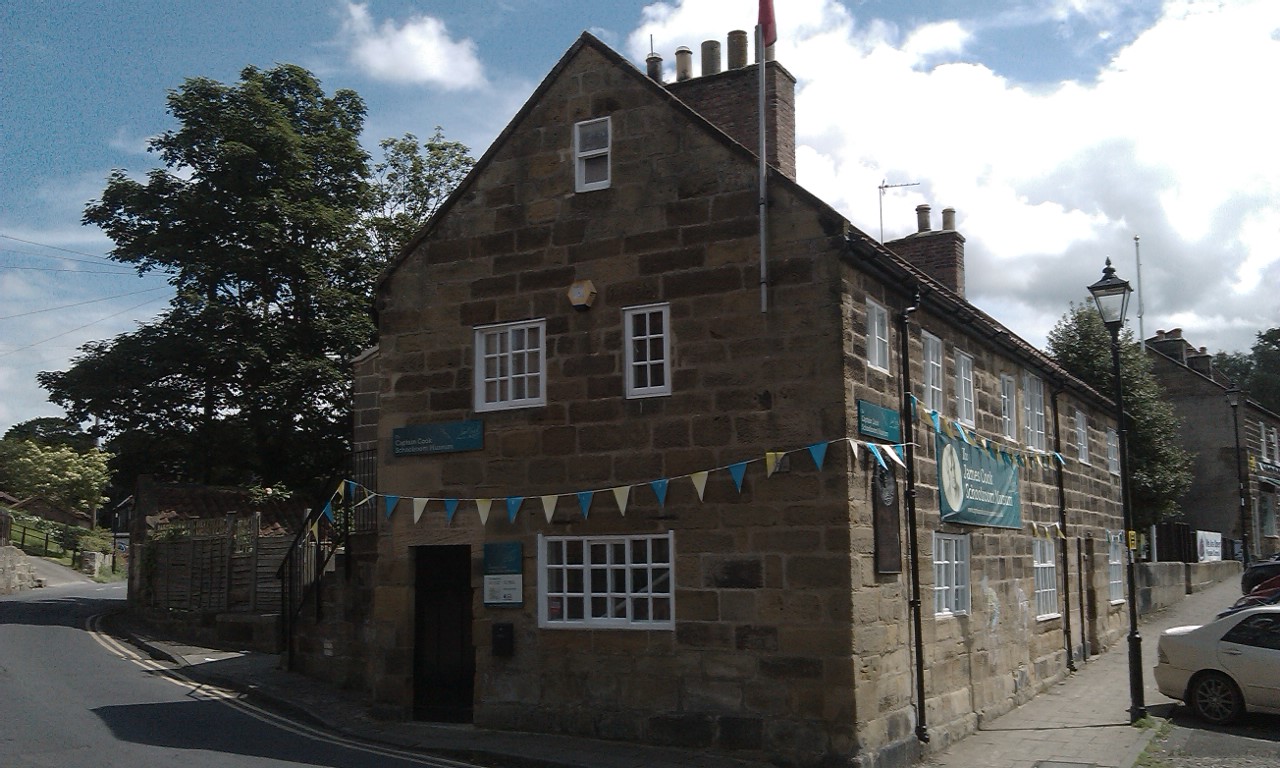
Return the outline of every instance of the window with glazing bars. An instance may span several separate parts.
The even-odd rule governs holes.
[[[1056,571],[1056,542],[1051,539],[1033,539],[1033,564],[1034,594],[1038,618],[1047,618],[1060,615]]]
[[[637,398],[668,395],[672,393],[670,362],[669,305],[664,304],[623,309],[625,332],[625,394],[627,398]]]
[[[545,354],[544,350],[545,320],[536,320],[477,328],[475,334],[474,386],[475,390],[475,409],[479,412],[545,405]]]
[[[674,532],[661,534],[629,536],[539,537],[539,624],[544,627],[607,627],[625,629],[661,629],[674,627]]]

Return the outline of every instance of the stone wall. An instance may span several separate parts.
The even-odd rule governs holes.
[[[32,568],[23,552],[16,547],[8,545],[0,545],[0,595],[12,594],[24,590],[29,589],[36,585],[36,580]]]
[[[1242,570],[1242,563],[1232,560],[1186,564],[1186,594],[1192,594],[1208,588],[1219,582],[1227,580],[1239,580]]]

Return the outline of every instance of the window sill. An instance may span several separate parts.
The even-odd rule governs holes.
[[[1040,615],[1036,616],[1036,622],[1045,622],[1057,619],[1061,619],[1062,615],[1061,613],[1053,613],[1049,614]]]
[[[1127,599],[1114,599],[1109,601],[1109,605],[1113,607],[1125,604]]]

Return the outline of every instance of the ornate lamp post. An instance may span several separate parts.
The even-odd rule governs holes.
[[[1239,493],[1239,516],[1243,554],[1242,559],[1243,566],[1247,567],[1250,561],[1249,530],[1249,522],[1247,516],[1247,493],[1242,469],[1241,450],[1238,417],[1238,408],[1242,391],[1234,384],[1226,392],[1227,401],[1232,410],[1234,434],[1236,470]]]
[[[1125,322],[1128,302],[1132,290],[1128,282],[1117,277],[1108,257],[1101,280],[1088,287],[1105,326],[1110,333],[1117,421],[1123,520],[1128,554],[1127,567],[1127,589],[1130,627],[1128,636],[1130,691],[1131,700],[1130,722],[1134,723],[1147,715],[1144,700],[1141,641],[1137,626],[1137,611],[1135,570],[1133,513],[1130,498],[1126,432],[1121,374],[1119,332]]]

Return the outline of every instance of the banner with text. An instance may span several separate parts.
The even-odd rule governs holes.
[[[941,518],[945,521],[969,525],[1008,528],[1022,528],[1017,462],[959,439],[953,439],[938,431],[936,438]]]

